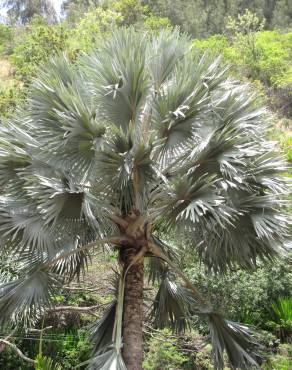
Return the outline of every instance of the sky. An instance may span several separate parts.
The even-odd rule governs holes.
[[[51,0],[55,8],[58,15],[60,14],[61,10],[61,5],[63,1],[64,0]],[[7,11],[7,9],[3,7],[3,2],[4,4],[5,0],[0,0],[0,16],[5,16]]]

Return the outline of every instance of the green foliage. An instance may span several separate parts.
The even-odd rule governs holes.
[[[68,49],[73,58],[80,51],[86,52],[90,50],[97,42],[105,37],[116,27],[122,23],[123,19],[121,13],[108,9],[103,9],[99,7],[84,14],[84,15],[77,24],[75,28],[70,31],[70,35],[68,41]]]
[[[256,80],[258,69],[256,65],[259,56],[259,52],[256,43],[256,34],[262,30],[263,30],[265,21],[264,20],[260,20],[257,16],[247,9],[243,15],[238,14],[237,19],[235,19],[229,16],[227,22],[226,29],[229,34],[237,52],[239,52],[239,55],[236,54],[243,65],[248,65],[251,70],[249,78],[250,77]]]
[[[292,297],[285,297],[279,299],[273,303],[271,307],[273,311],[274,320],[271,320],[269,323],[276,331],[282,342],[284,342],[290,339],[292,340]]]
[[[268,30],[273,27],[287,29],[291,28],[292,20],[292,12],[291,1],[287,0],[271,0],[267,1],[259,0],[228,1],[220,0],[210,0],[206,1],[198,0],[179,0],[175,1],[175,7],[173,0],[144,0],[144,3],[148,4],[151,11],[155,14],[159,16],[167,17],[171,20],[172,24],[180,26],[182,30],[190,33],[193,37],[200,38],[204,38],[215,34],[224,33],[227,17],[237,18],[238,14],[242,15],[248,10],[256,14],[258,18],[265,19],[265,25]]]
[[[292,17],[292,5],[290,0],[276,0],[278,1],[274,1],[273,16],[272,14],[271,21],[271,28],[276,28],[276,29],[280,28],[285,29],[291,29],[292,23],[291,21]]]
[[[66,333],[63,340],[58,342],[58,344],[44,348],[44,352],[49,354],[51,353],[55,353],[54,358],[61,364],[63,369],[71,369],[78,365],[90,357],[91,347],[88,341],[87,333],[75,330]]]
[[[262,369],[267,370],[290,370],[292,366],[292,345],[290,344],[282,344],[274,355],[270,356],[268,360],[262,367]]]
[[[288,127],[281,129],[277,128],[277,129],[273,128],[271,134],[272,137],[279,142],[281,148],[286,157],[286,158],[290,163],[292,160],[292,136],[290,130],[289,132],[290,128],[288,125]],[[284,174],[289,176],[290,175],[291,171]],[[291,121],[287,119],[287,124],[289,125]],[[278,122],[279,120],[280,119],[276,118]],[[285,124],[285,120],[283,120],[284,122]],[[275,126],[276,124],[277,122],[275,122]]]
[[[258,18],[256,14],[252,13],[252,12],[246,8],[244,14],[238,14],[236,19],[228,15],[227,21],[226,28],[228,32],[230,32],[231,37],[237,37],[241,35],[245,35],[251,37],[257,32],[263,30],[265,24],[265,20]],[[251,42],[252,40],[247,39]]]
[[[2,116],[3,117],[8,116],[14,111],[17,106],[22,100],[24,96],[24,91],[17,85],[15,85],[7,87],[2,87],[0,83],[0,117]]]
[[[45,357],[41,355],[38,355],[36,358],[35,370],[60,370],[63,368],[58,364],[54,363],[52,359],[48,357]]]
[[[1,352],[0,361],[0,367],[1,369],[10,370],[32,370],[33,368],[32,364],[26,362],[16,355],[14,351],[13,350],[9,348],[4,348],[6,349]],[[17,340],[16,344],[22,351],[25,355],[28,355],[28,349],[29,345],[26,340],[22,342]],[[35,353],[33,353],[34,357]]]
[[[110,8],[114,9],[116,11],[121,14],[123,19],[122,24],[127,26],[142,22],[143,18],[149,13],[149,7],[142,4],[140,0],[117,0],[119,1],[115,1],[110,4]]]
[[[166,17],[161,17],[153,14],[150,9],[148,5],[143,5],[140,0],[119,0],[117,1],[108,1],[107,5],[108,9],[111,9],[117,12],[121,15],[122,19],[120,23],[121,25],[126,26],[135,25],[138,29],[154,30],[158,30],[172,26],[170,20]]]
[[[0,55],[9,53],[11,47],[13,32],[12,27],[2,24],[0,24]]]
[[[209,268],[220,271],[239,266],[247,268],[254,266],[257,258],[267,260],[276,254],[276,242],[282,245],[286,237],[286,219],[279,208],[278,199],[286,192],[285,183],[278,176],[279,169],[286,170],[285,163],[272,154],[259,127],[265,117],[246,85],[230,84],[226,67],[217,59],[193,55],[188,38],[179,35],[178,31],[164,31],[154,37],[131,29],[118,29],[94,51],[73,65],[65,55],[52,59],[46,68],[38,69],[39,76],[31,87],[28,101],[23,114],[26,120],[10,119],[2,129],[0,178],[5,185],[1,199],[1,215],[2,229],[8,239],[5,248],[19,263],[19,279],[2,283],[0,300],[1,322],[14,322],[17,318],[33,319],[43,305],[54,304],[53,297],[63,284],[67,284],[86,269],[94,247],[100,248],[99,238],[106,238],[108,244],[121,245],[122,252],[134,249],[141,240],[157,260],[164,259],[185,282],[189,290],[179,288],[179,284],[169,280],[161,297],[168,295],[168,304],[176,309],[164,310],[163,304],[159,305],[163,325],[175,325],[178,320],[189,320],[194,308],[209,323],[215,358],[219,368],[223,368],[223,351],[232,352],[230,360],[234,367],[246,367],[247,363],[255,364],[255,351],[247,329],[222,318],[184,276],[179,268],[164,253],[166,248],[156,235],[162,222],[165,231],[175,230],[176,234],[184,237],[187,229],[193,244],[188,244],[190,250],[200,242],[201,257]],[[107,351],[106,361],[119,359],[118,346]],[[100,361],[106,357],[98,354],[92,361]],[[27,248],[19,257],[24,244]],[[241,237],[244,228],[245,239]]]
[[[287,135],[283,135],[281,140],[280,143],[286,155],[287,160],[291,162],[292,162],[292,135],[286,134]]]
[[[271,302],[275,301],[279,296],[292,296],[292,262],[291,257],[279,260],[267,265],[262,265],[254,271],[239,271],[230,272],[222,276],[218,275],[208,274],[203,268],[198,265],[190,266],[187,270],[189,274],[205,293],[209,295],[219,311],[223,312],[235,321],[260,326],[258,327],[267,328],[266,323],[271,319]]]
[[[136,26],[155,30],[170,26],[169,20],[158,16],[154,16],[149,12],[147,7],[142,6],[139,2],[129,1],[120,1],[117,3],[120,8],[113,11],[105,8],[98,8],[89,12],[81,19],[76,28],[69,30],[65,25],[51,26],[39,21],[35,21],[28,27],[26,32],[19,40],[12,57],[18,74],[26,81],[29,80],[34,73],[37,65],[44,63],[48,57],[62,50],[69,51],[71,58],[75,59],[76,54],[81,50],[90,50],[98,41],[107,36],[112,27],[121,24],[123,19],[125,25],[132,22],[137,23]],[[252,283],[249,282],[249,275],[240,271],[236,271],[231,279],[231,273],[226,280],[219,281],[213,276],[205,282],[211,285],[207,287],[198,277],[199,284],[205,292],[211,293],[215,302],[221,310],[229,314],[234,318],[242,321],[248,323],[263,325],[268,316],[266,302],[273,297],[276,298],[278,294],[290,294],[290,286],[283,288],[275,287],[271,288],[274,282],[269,280],[266,273],[259,274],[252,278]],[[266,53],[260,52],[265,46],[265,40],[262,47],[260,41],[260,35],[264,35],[272,34],[272,31],[259,32],[255,33],[252,29],[253,45],[256,49],[256,57],[252,54],[247,53],[243,45],[250,45],[250,41],[247,39],[248,35],[237,35],[231,45],[225,36],[216,35],[206,40],[195,40],[194,45],[194,50],[198,49],[203,50],[211,48],[211,54],[217,54],[218,51],[222,52],[226,60],[232,61],[238,70],[245,71],[246,76],[259,78],[266,83],[271,84],[278,84],[281,79],[272,79],[278,71],[276,65],[283,56],[283,54],[269,51],[266,55],[267,62],[263,62]],[[158,66],[153,64],[150,69],[160,90],[160,83],[166,91],[157,99],[155,122],[155,128],[162,139],[166,142],[165,149],[165,153],[169,153],[172,148],[180,145],[182,138],[188,139],[191,134],[188,130],[188,125],[183,125],[184,130],[179,130],[180,126],[186,118],[192,120],[197,113],[196,109],[188,113],[189,106],[182,105],[177,107],[175,98],[179,97],[179,89],[171,91],[172,86],[163,86],[165,77],[182,55],[177,44],[176,54],[167,53],[162,56]],[[67,112],[68,104],[74,111],[73,117],[70,112],[66,118],[66,122],[71,122],[72,117],[76,118],[74,114],[80,115],[78,122],[82,131],[86,131],[86,135],[80,134],[80,132],[72,131],[72,136],[77,135],[78,140],[70,142],[71,138],[67,140],[66,145],[72,144],[74,156],[84,150],[89,150],[84,154],[89,155],[89,162],[92,159],[93,143],[95,148],[104,132],[98,128],[95,120],[96,116],[96,112],[88,112],[80,102],[71,100],[70,95],[72,91],[76,91],[89,102],[88,107],[92,102],[83,90],[78,90],[81,84],[81,82],[75,86],[75,81],[72,77],[72,72],[73,68],[68,72],[65,62],[60,68],[62,74],[60,79],[66,86],[72,84],[74,88],[66,90],[66,94],[62,95],[62,99],[66,100],[65,108],[62,108],[59,115],[56,115],[56,111],[61,107],[54,108],[50,113],[56,118],[54,122],[61,118]],[[129,91],[125,89],[125,82],[131,81],[131,74],[129,80],[122,79],[117,70],[110,71],[106,70],[97,76],[100,79],[104,78],[103,73],[109,73],[110,77],[100,82],[100,85],[94,93],[96,101],[103,103],[102,110],[110,115],[111,120],[121,120],[125,117],[119,114],[121,106],[123,107],[122,115],[127,109],[122,101],[120,106],[116,107],[120,102],[121,95],[125,101],[129,102]],[[167,196],[171,195],[173,201],[176,207],[175,212],[180,212],[179,207],[183,206],[180,200],[184,199],[184,193],[188,196],[194,197],[195,201],[190,204],[182,211],[181,220],[186,221],[190,213],[195,220],[195,214],[199,207],[212,209],[216,204],[208,199],[209,190],[215,186],[215,183],[211,181],[203,186],[199,183],[186,182],[172,183]],[[171,341],[172,345],[163,347],[159,353],[149,357],[145,365],[155,369],[155,360],[158,364],[162,363],[163,368],[167,368],[168,362],[176,364],[172,366],[180,366],[179,363],[185,361],[185,357],[179,353],[176,353],[175,343]],[[75,351],[70,344],[75,340],[69,334],[63,342],[60,352],[60,357],[65,368],[71,369],[72,364],[77,365],[80,358],[80,351]],[[122,57],[118,62],[122,64],[121,70],[128,75],[129,72],[128,67],[129,60],[135,67],[135,63],[140,61],[141,54],[130,55],[126,53],[123,54],[118,47],[113,55],[121,53]],[[151,169],[149,165],[150,161],[147,150],[143,148],[136,152],[131,151],[126,147],[130,154],[134,155],[136,164],[140,158],[146,158],[145,162],[142,163],[145,168],[149,169],[145,176],[153,180]],[[113,139],[108,148],[114,148],[111,165],[115,166],[115,160],[120,163],[124,163],[124,158],[119,155],[125,151],[115,150]],[[188,99],[192,98],[191,92],[194,86],[188,85],[184,79],[180,80],[176,74],[177,81],[186,88],[183,98]],[[13,94],[6,99],[5,93],[2,100],[4,102],[2,110],[7,112],[6,107],[15,105],[18,98],[14,98]],[[196,88],[201,89],[202,93],[205,91],[206,86],[212,90],[215,85],[213,85],[214,81],[207,75],[207,79],[204,85],[196,85]],[[165,131],[163,125],[159,126],[163,118],[168,120],[171,113],[174,117],[170,122],[170,132]],[[66,161],[69,156],[65,157],[68,153],[56,151],[50,154],[62,156],[62,164],[66,164],[66,170],[71,169]],[[209,156],[208,150],[206,153],[192,152],[189,159],[195,163],[194,167],[196,168],[196,162],[201,154]],[[125,139],[126,136],[117,133],[115,140],[120,143],[119,140],[125,144],[131,143],[132,137]],[[178,75],[181,71],[188,77],[190,59],[184,66],[180,65],[181,70],[176,70]],[[117,184],[124,184],[128,182],[129,168],[127,167],[124,172],[124,178],[117,180]],[[56,214],[62,213],[58,205],[50,204],[50,207],[44,207],[44,213],[49,208]],[[169,94],[173,98],[172,107],[173,111],[169,111],[168,102],[167,103],[162,99]],[[141,92],[136,90],[134,85],[130,86],[136,94],[135,99],[139,100],[139,96],[143,95],[145,86],[142,84]],[[177,220],[177,214],[170,208],[168,208],[168,214],[164,213],[172,220]],[[215,156],[210,163],[217,163],[221,172],[224,166],[223,162]],[[108,184],[111,187],[113,179],[116,180],[120,173],[115,168]],[[196,203],[196,189],[200,189],[199,197],[203,195],[204,203]],[[88,350],[87,345],[84,340],[80,345],[79,349],[83,349],[84,353]],[[287,74],[286,61],[280,69],[283,76]],[[225,297],[227,302],[225,306],[220,304],[219,299],[222,304],[222,298],[226,292],[231,294]],[[206,65],[206,59],[202,59],[202,70],[197,73],[201,74]],[[110,68],[112,57],[103,64]],[[214,167],[206,168],[207,173],[214,171]],[[154,51],[157,52],[163,46],[168,45],[163,43]],[[142,76],[137,73],[132,80],[137,82],[136,77]],[[166,210],[168,200],[166,196],[164,206]],[[62,133],[59,140],[63,140],[66,134]],[[42,206],[44,198],[42,198],[38,209]],[[95,66],[92,67],[90,73],[95,72]],[[220,137],[215,137],[211,140],[216,140],[220,141]],[[289,50],[289,41],[284,48]],[[100,165],[100,170],[109,167]],[[189,193],[188,190],[188,185],[193,185]],[[130,201],[126,195],[122,200]],[[200,103],[197,101],[191,101],[194,105]],[[86,122],[86,129],[83,128],[84,119]],[[80,163],[84,164],[84,156],[78,164]],[[78,348],[79,344],[74,343],[74,348]],[[216,78],[220,82],[220,76],[216,74]],[[73,303],[81,303],[77,300],[72,300]],[[100,163],[107,160],[106,155]],[[141,62],[141,71],[145,67]],[[277,282],[284,284],[283,279]],[[60,134],[59,127],[55,131]],[[213,68],[217,69],[215,61]],[[166,66],[165,71],[160,68]],[[227,142],[223,136],[223,143]],[[76,181],[77,176],[74,176],[74,181]],[[202,280],[205,272],[202,272]],[[202,361],[206,361],[204,355]],[[49,161],[55,160],[50,157]],[[89,126],[91,131],[87,132]],[[212,215],[218,216],[216,212]],[[150,345],[149,353],[152,351]],[[279,33],[279,38],[283,37]],[[246,52],[246,57],[242,57]],[[131,193],[131,183],[129,188]],[[274,290],[269,293],[269,289]],[[288,36],[288,42],[291,36]],[[143,26],[139,23],[143,22]],[[114,111],[115,107],[118,111]],[[236,162],[232,164],[236,166]],[[233,176],[232,172],[229,176]],[[57,206],[57,210],[53,207]],[[192,275],[196,277],[196,273]],[[163,365],[166,361],[167,365]]]
[[[146,30],[159,30],[167,28],[170,28],[172,25],[170,21],[167,17],[160,17],[150,14],[144,20],[144,26]]]
[[[203,52],[208,52],[215,55],[222,54],[224,55],[225,50],[229,47],[229,43],[227,38],[226,36],[217,34],[217,35],[210,36],[209,38],[205,39],[195,39],[193,42],[193,48],[196,50]]]
[[[212,347],[209,345],[205,345],[196,353],[194,361],[194,367],[190,367],[186,369],[188,370],[192,370],[193,368],[196,370],[213,370],[214,368],[212,361]],[[224,366],[224,370],[228,369]]]
[[[151,338],[148,343],[148,347],[143,364],[143,369],[148,370],[154,370],[163,369],[167,370],[176,369],[182,369],[184,364],[188,361],[188,358],[179,351],[177,347],[177,343],[176,339],[171,336],[170,332],[166,330],[162,330],[162,331],[152,337]]]
[[[292,71],[290,62],[292,57],[292,32],[284,34],[277,31],[264,31],[256,34],[254,42],[255,42],[254,49],[242,46],[242,38],[235,41],[233,48],[239,52],[238,58],[234,62],[240,67],[239,72],[243,66],[247,77],[251,77],[254,79],[259,79],[268,85],[277,87],[288,86],[292,83]]]
[[[26,335],[22,332],[14,334],[15,335],[9,340],[12,341],[30,358],[36,358],[37,361],[36,370],[55,370],[64,369],[69,370],[73,369],[88,358],[90,355],[91,347],[88,341],[88,334],[84,331],[79,331],[77,322],[75,322],[75,329],[71,330],[65,327],[62,330],[54,328],[52,332],[43,334],[42,345],[42,351],[43,355],[36,355],[39,351],[39,340],[38,336]],[[0,369],[11,370],[29,370],[33,367],[21,359],[20,357],[16,356],[14,351],[9,348],[5,348],[5,350],[1,352],[0,361]],[[47,367],[50,363],[52,367]]]
[[[250,78],[254,80],[261,80],[265,85],[279,87],[289,86],[292,82],[292,70],[290,62],[292,55],[292,32],[284,33],[275,30],[271,31],[251,32],[247,34],[236,33],[233,39],[229,40],[225,35],[214,35],[207,39],[200,40],[196,39],[193,43],[193,48],[202,52],[206,51],[214,55],[218,54],[222,54],[225,60],[233,66],[233,70],[236,76],[242,79],[243,77]]]
[[[11,60],[16,69],[17,74],[26,82],[34,76],[37,68],[40,64],[44,63],[55,54],[62,52],[66,48],[68,36],[68,31],[63,24],[53,25],[48,25],[42,18],[36,17],[31,23],[26,26],[25,30],[20,33],[16,38],[15,47],[11,56]]]

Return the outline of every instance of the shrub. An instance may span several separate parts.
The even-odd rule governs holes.
[[[171,23],[169,19],[166,17],[161,17],[153,15],[149,15],[149,16],[145,18],[144,22],[144,26],[146,29],[153,30],[159,30],[165,28],[171,27]]]
[[[96,44],[98,40],[105,37],[114,27],[120,25],[123,19],[122,16],[119,12],[107,9],[105,10],[99,7],[84,14],[84,15],[74,29],[71,30],[68,42],[68,48],[71,55],[74,58],[79,51],[88,51]]]
[[[0,55],[9,53],[12,45],[12,39],[13,31],[11,27],[3,24],[0,24]]]
[[[290,344],[286,344],[280,346],[276,354],[272,355],[269,359],[262,367],[265,370],[291,370],[292,366],[292,345]]]
[[[170,332],[166,330],[159,331],[148,341],[148,347],[143,364],[143,369],[148,370],[157,370],[161,369],[166,370],[181,369],[183,364],[187,362],[188,358],[181,353],[177,347],[177,342],[175,338],[171,336]]]
[[[19,103],[23,100],[25,95],[25,91],[20,84],[15,81],[9,86],[1,86],[1,83],[0,86],[0,117],[6,117],[10,115],[15,109]]]
[[[48,25],[45,20],[39,17],[35,17],[30,24],[23,29],[19,29],[19,34],[16,38],[16,45],[11,56],[12,63],[16,69],[17,74],[26,82],[33,76],[38,65],[45,62],[50,57],[57,53],[61,52],[66,49],[68,36],[68,31],[64,25],[65,24],[52,25]]]
[[[241,34],[237,35],[231,42],[225,35],[215,35],[203,40],[194,40],[193,45],[194,49],[201,51],[207,51],[213,54],[222,54],[225,60],[233,66],[237,74],[240,78],[245,77],[251,78],[255,80],[260,80],[265,84],[270,86],[279,87],[289,86],[292,82],[292,68],[290,62],[292,55],[292,32],[286,33],[282,33],[276,30],[271,31],[264,31],[253,33],[253,44],[249,40],[250,36]]]
[[[277,261],[274,261],[265,265],[260,265],[255,271],[244,271],[240,270],[227,273],[224,275],[216,275],[206,272],[200,264],[187,267],[188,274],[196,283],[198,287],[206,293],[216,305],[217,309],[233,320],[239,322],[256,325],[262,328],[267,328],[265,323],[271,319],[270,303],[276,301],[280,296],[292,296],[292,261],[291,256]],[[186,261],[191,258],[185,257]]]
[[[282,342],[284,342],[292,340],[292,297],[285,297],[279,299],[275,302],[271,306],[273,313],[273,320],[269,322],[275,330]]]
[[[146,5],[142,5],[140,0],[119,0],[113,2],[110,7],[116,11],[117,12],[121,14],[123,19],[122,24],[127,26],[142,22],[145,17],[149,14],[149,7]]]

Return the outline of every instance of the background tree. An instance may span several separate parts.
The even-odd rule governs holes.
[[[38,15],[46,18],[49,23],[52,23],[56,21],[56,12],[53,4],[51,0],[4,0],[4,6],[7,7],[9,16],[16,21],[24,24],[30,21],[34,16]]]
[[[257,48],[256,39],[256,34],[264,29],[265,21],[258,18],[257,16],[247,9],[246,9],[244,14],[237,16],[237,20],[229,16],[227,19],[226,29],[230,36],[233,40],[239,47],[238,48],[241,52],[241,57],[250,59],[248,64],[246,60],[245,62],[247,64],[252,65],[251,72],[254,74],[253,77],[257,76],[259,73],[257,62],[259,58],[259,52]]]
[[[142,358],[143,291],[144,260],[150,280],[160,283],[152,312],[153,322],[158,327],[170,326],[180,332],[190,325],[194,314],[208,323],[216,368],[223,369],[223,350],[227,352],[231,365],[236,368],[249,368],[259,360],[247,328],[224,319],[182,272],[177,262],[177,249],[163,241],[163,236],[171,231],[188,240],[188,249],[197,249],[203,263],[212,271],[224,271],[233,267],[253,268],[259,260],[272,260],[285,245],[288,235],[286,217],[279,212],[286,190],[286,180],[277,173],[286,169],[285,163],[273,153],[273,145],[264,139],[265,111],[258,108],[247,86],[228,79],[228,69],[215,60],[193,54],[187,39],[166,31],[156,37],[125,29],[116,32],[96,50],[73,65],[64,57],[53,59],[32,86],[26,107],[1,126],[0,159],[0,185],[2,190],[0,213],[0,229],[2,233],[2,248],[18,266],[14,280],[3,276],[0,288],[0,324],[27,322],[31,319],[37,320],[44,312],[46,306],[54,305],[54,293],[85,269],[94,250],[103,247],[118,250],[118,286],[115,298],[106,311],[104,317],[92,326],[94,354],[89,363],[90,368],[110,368],[115,364],[117,369],[141,370]]]
[[[176,1],[175,5],[169,0],[144,0],[143,3],[149,5],[150,10],[156,15],[168,17],[174,25],[179,25],[185,31],[189,32],[193,36],[197,38],[207,37],[214,34],[223,32],[226,24],[226,17],[237,17],[238,14],[243,14],[246,9],[255,14],[260,18],[265,18],[266,22],[266,28],[278,27],[290,29],[292,25],[291,3],[287,0],[280,1],[270,0],[248,0],[244,1],[240,0],[208,0],[210,1],[196,0],[189,1],[183,0]]]
[[[20,76],[23,82],[27,84],[30,79],[35,75],[37,67],[42,63],[44,63],[52,56],[65,50],[69,35],[68,29],[61,24],[53,25],[48,24],[43,18],[37,16],[32,19],[30,23],[25,26],[25,32],[21,32],[14,40],[15,44],[11,60],[16,69],[16,74]]]
[[[100,0],[64,0],[62,4],[62,10],[66,17],[66,20],[72,25],[76,24],[76,23],[84,14],[90,10],[92,10],[97,7],[102,3]]]
[[[292,25],[292,20],[291,22],[292,16],[292,5],[290,1],[286,0],[280,0],[276,2],[275,1],[275,6],[272,18],[272,23],[273,27],[278,28],[282,28],[291,29]]]

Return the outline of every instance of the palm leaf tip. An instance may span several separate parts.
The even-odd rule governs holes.
[[[223,355],[225,350],[227,353],[231,367],[235,369],[245,369],[258,368],[262,360],[256,351],[259,345],[252,338],[250,329],[245,326],[230,321],[224,320],[220,315],[213,313],[209,315],[210,338],[212,342],[215,365],[216,370],[224,370],[224,360]]]
[[[154,320],[154,325],[159,328],[170,327],[175,331],[182,332],[186,330],[189,324],[190,312],[189,313],[190,301],[190,297],[186,289],[180,286],[175,282],[171,280],[168,276],[165,276],[162,282],[158,291],[153,305],[152,316]]]
[[[108,306],[102,317],[91,326],[90,331],[90,340],[93,345],[94,354],[98,353],[102,353],[106,351],[108,347],[112,342],[115,320],[117,301],[115,298]]]
[[[50,306],[52,303],[52,298],[56,290],[60,283],[59,277],[52,273],[45,270],[38,269],[38,270],[31,272],[27,272],[26,276],[20,278],[0,285],[0,326],[4,325],[9,322],[18,323],[23,320],[26,325],[29,321],[37,318],[40,312],[42,312],[45,306]]]
[[[115,347],[108,349],[107,351],[103,353],[98,355],[92,359],[88,367],[88,370],[127,370],[127,369],[121,354]]]
[[[103,316],[97,322],[92,325],[91,330],[90,340],[93,345],[93,357],[81,365],[88,364],[88,370],[127,370],[121,353],[121,348],[116,346],[113,342],[114,329],[116,317],[117,303],[117,299],[114,299],[108,306]]]

